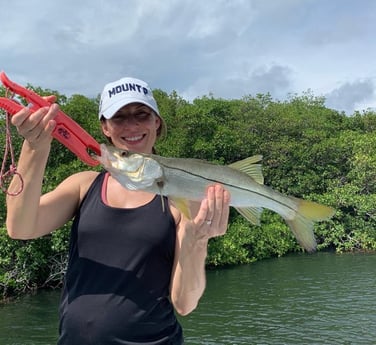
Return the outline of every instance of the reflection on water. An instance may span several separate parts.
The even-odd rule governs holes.
[[[376,255],[360,254],[349,254],[339,255],[323,253],[312,255],[298,255],[263,261],[252,265],[208,272],[208,287],[199,308],[192,315],[182,319],[188,344],[203,344],[207,345],[232,344],[376,344],[376,297],[375,293],[376,283]]]
[[[293,255],[281,258],[266,260],[250,265],[207,272],[207,290],[197,310],[190,315],[180,319],[183,326],[187,345],[268,344],[376,344],[376,298],[375,294],[376,254],[348,254],[338,255],[326,253],[320,253],[312,255]],[[57,313],[59,292],[44,292],[34,296],[27,296],[14,303],[0,306],[0,345],[52,345],[56,343],[57,327]]]

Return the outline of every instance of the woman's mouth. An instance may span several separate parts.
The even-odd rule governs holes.
[[[123,141],[124,139],[125,141],[134,143],[139,141],[143,139],[144,137],[144,135],[137,135],[139,136],[135,136],[123,137]]]

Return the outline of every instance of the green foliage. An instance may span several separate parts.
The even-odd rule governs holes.
[[[349,116],[325,107],[325,98],[316,97],[309,91],[301,95],[291,95],[287,101],[281,102],[273,100],[269,94],[244,97],[238,100],[217,99],[211,96],[204,96],[188,103],[174,91],[170,95],[161,90],[155,90],[154,94],[159,105],[160,111],[168,126],[168,136],[156,144],[157,152],[163,156],[200,158],[221,164],[228,164],[255,154],[263,155],[263,171],[266,184],[283,193],[319,202],[335,208],[337,213],[331,220],[315,224],[315,230],[319,250],[333,249],[339,252],[357,250],[376,250],[376,135],[376,114],[369,110]],[[69,229],[69,223],[49,236],[34,241],[18,241],[9,239],[4,228],[0,232],[0,293],[4,296],[44,286],[60,286],[66,265]],[[233,210],[226,236],[210,239],[207,262],[209,266],[235,265],[302,250],[284,221],[279,215],[267,210],[262,213],[261,227],[251,225]],[[42,95],[56,95],[61,108],[100,142],[104,141],[97,116],[98,108],[98,98],[90,99],[80,95],[67,97],[57,92],[28,86]],[[54,139],[44,180],[43,193],[51,190],[70,174],[89,168]],[[11,127],[13,143],[17,155],[23,142],[15,130]],[[4,114],[0,114],[0,142],[5,144]],[[5,224],[6,210],[4,206],[0,210],[0,224]],[[0,195],[0,204],[5,205],[5,193]],[[0,95],[4,95],[4,89],[0,87]]]
[[[267,210],[262,214],[261,226],[255,226],[248,223],[245,219],[240,216],[232,217],[232,220],[225,235],[210,240],[208,250],[208,255],[207,264],[210,266],[220,266],[250,263],[259,260],[275,256],[281,256],[289,252],[301,250],[298,246],[288,227],[278,215]]]
[[[265,210],[262,216],[261,226],[252,228],[252,233],[250,250],[249,254],[256,260],[258,260],[275,256],[281,256],[289,252],[298,251],[302,250],[298,245],[290,230],[282,218],[278,215],[268,210]]]
[[[250,258],[248,247],[251,240],[251,233],[249,224],[246,224],[241,218],[236,218],[229,226],[227,232],[224,236],[214,238],[209,241],[207,264],[210,266],[217,266],[241,264],[252,262],[251,256]]]
[[[51,246],[51,241],[49,236],[30,241],[13,240],[8,237],[4,228],[0,230],[0,294],[4,297],[32,290],[44,286],[52,286],[45,283],[49,280],[53,273],[51,264],[55,254]],[[55,284],[60,284],[62,276],[57,283],[55,280]]]
[[[364,189],[350,183],[344,183],[346,184],[334,186],[325,194],[318,197],[318,201],[327,204],[335,205],[336,213],[334,217],[330,221],[320,224],[315,231],[320,243],[319,249],[328,248],[333,248],[338,252],[357,250],[376,250],[376,194],[364,194]]]

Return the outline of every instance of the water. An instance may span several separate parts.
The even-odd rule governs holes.
[[[207,272],[207,288],[198,308],[190,315],[179,319],[183,326],[187,345],[226,345],[255,344],[259,345],[304,344],[376,344],[376,254],[349,254],[337,255],[329,253],[319,253],[312,255],[293,255],[281,258],[266,260],[250,265]],[[52,345],[56,343],[57,329],[57,311],[60,292],[53,291],[25,297],[9,304],[0,305],[0,345]]]
[[[58,319],[57,320],[59,292],[55,291],[43,292],[33,296],[25,296],[14,302],[3,305],[0,304],[0,345],[52,345],[56,344]]]
[[[208,274],[208,288],[197,311],[183,320],[185,332],[189,344],[217,345],[222,344],[365,344],[376,344],[376,255],[358,254],[348,254],[340,255],[321,253],[320,254],[291,256],[263,261],[252,265],[239,267],[227,270],[217,270]]]

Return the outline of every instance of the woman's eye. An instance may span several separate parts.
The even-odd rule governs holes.
[[[119,116],[120,117],[113,117],[111,120],[115,123],[122,123],[120,122],[124,121],[124,118],[123,118]]]
[[[150,115],[150,113],[146,112],[142,112],[135,114],[135,118],[139,120],[146,120]]]
[[[133,120],[134,121],[148,121],[151,115],[152,115],[150,112],[146,111],[140,111],[133,114],[127,114],[115,116],[111,119],[113,122],[113,123],[121,125],[122,123]]]

